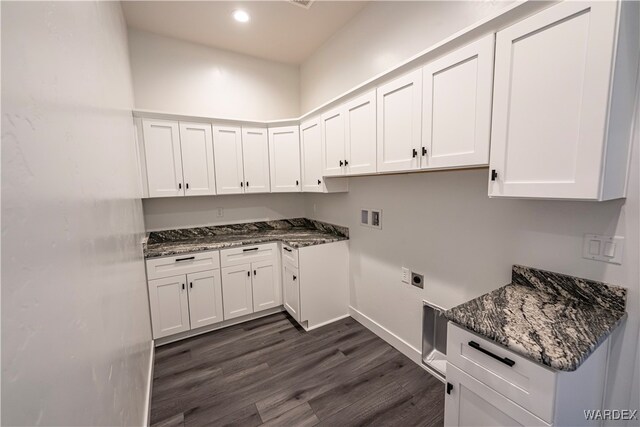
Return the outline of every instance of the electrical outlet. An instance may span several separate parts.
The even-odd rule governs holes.
[[[372,209],[371,212],[371,227],[381,229],[381,220],[382,222],[381,214],[381,210],[379,209]]]
[[[369,210],[367,209],[361,209],[360,214],[360,224],[365,226],[369,226],[370,221],[369,220]]]
[[[217,217],[221,218],[222,217],[224,216],[224,209],[222,207],[218,207],[220,208],[217,208]]]
[[[424,287],[424,277],[423,275],[419,273],[411,272],[411,284],[421,289],[425,288]]]
[[[620,236],[608,236],[592,234],[585,234],[583,241],[583,258],[617,264],[621,265],[624,245],[624,237]]]
[[[401,280],[404,284],[405,283],[409,284],[410,282],[411,273],[409,269],[403,267],[402,270],[401,276]]]

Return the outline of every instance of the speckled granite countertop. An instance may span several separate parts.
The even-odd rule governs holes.
[[[445,314],[448,319],[466,328],[500,344],[517,353],[544,365],[563,371],[575,371],[625,318],[626,288],[532,268],[514,265],[512,271],[512,283],[496,290],[448,310]]]
[[[150,233],[144,246],[144,258],[149,258],[220,249],[261,243],[282,242],[294,248],[334,242],[349,239],[348,228],[304,218],[293,219],[204,227],[159,231]]]

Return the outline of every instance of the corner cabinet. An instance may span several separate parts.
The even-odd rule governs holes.
[[[322,169],[322,139],[319,118],[314,118],[303,122],[300,127],[301,167],[301,186],[303,192],[329,193],[330,192],[343,192],[348,191],[348,183],[347,179],[335,178],[324,179]]]
[[[497,33],[489,191],[489,196],[562,199],[603,200],[625,197],[634,100],[634,91],[639,51],[638,42],[639,2],[574,2],[566,1],[548,8]]]
[[[281,256],[282,266],[283,305],[292,317],[306,330],[314,329],[348,316],[348,275],[349,263],[348,240],[305,247],[297,249],[283,243]]]
[[[269,141],[269,153],[271,185],[271,192],[300,192],[300,151],[299,126],[287,126],[285,127],[274,127],[268,129]]]

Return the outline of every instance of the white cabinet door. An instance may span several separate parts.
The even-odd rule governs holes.
[[[271,192],[300,192],[300,157],[299,130],[298,126],[289,126],[287,127],[269,128],[270,165],[271,183]]]
[[[245,193],[268,193],[270,189],[269,154],[267,128],[246,128],[242,127],[242,146],[245,186]]]
[[[300,291],[298,273],[297,269],[285,263],[283,266],[283,304],[285,308],[296,321],[301,321],[300,306]]]
[[[253,305],[254,312],[276,307],[282,304],[281,285],[276,271],[275,258],[270,260],[255,262],[251,264],[252,271]]]
[[[422,70],[419,69],[377,88],[377,172],[411,170],[419,168],[419,160],[418,152],[421,146],[422,96]]]
[[[212,132],[210,124],[201,124],[180,122],[179,126],[180,134],[182,161],[184,184],[184,191],[186,196],[197,195],[211,195],[216,193],[215,182]]]
[[[490,168],[493,172],[489,188],[489,196],[595,199],[599,198],[599,187],[603,164],[603,153],[616,26],[616,10],[619,2],[574,2],[566,1],[548,8],[497,33],[495,67]]]
[[[253,306],[252,293],[250,264],[236,266],[223,268],[222,273],[223,304],[224,310],[224,319],[227,320],[249,314],[253,312]]]
[[[345,146],[346,160],[348,163],[346,170],[347,174],[356,174],[376,172],[376,146],[376,92],[373,90],[368,93],[361,96],[349,102],[345,106]]]
[[[549,426],[545,422],[487,386],[451,364],[447,362],[446,377],[448,390],[445,396],[445,426]]]
[[[322,115],[320,120],[322,140],[322,163],[324,176],[337,176],[344,175],[345,171],[345,139],[344,110],[341,106]]]
[[[241,128],[239,127],[219,126],[213,125],[213,133],[215,164],[217,194],[235,194],[244,192],[243,158]]]
[[[300,125],[300,129],[302,177],[302,191],[307,192],[323,192],[323,186],[322,182],[323,178],[322,169],[322,143],[320,125],[320,120],[315,118],[304,122]]]
[[[183,275],[165,278],[152,280],[148,282],[150,305],[152,320],[153,337],[155,339],[190,330],[189,305],[186,287],[186,277]]]
[[[493,74],[494,35],[491,34],[443,57],[425,66],[423,70],[423,122],[421,160],[421,167],[429,169],[485,165],[489,164],[489,152]]]
[[[189,305],[190,321],[192,329],[209,325],[223,321],[223,311],[222,290],[220,269],[187,274]]]
[[[178,123],[169,121],[144,119],[143,124],[144,149],[149,190],[149,197],[171,197],[184,195],[182,165]]]

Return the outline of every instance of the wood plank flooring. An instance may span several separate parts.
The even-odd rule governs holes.
[[[351,426],[364,425],[405,426],[443,426],[444,388],[443,384],[353,319],[349,318],[306,333],[285,312],[273,315],[157,348],[154,369],[151,416],[151,425],[164,427],[218,425],[257,426]]]

